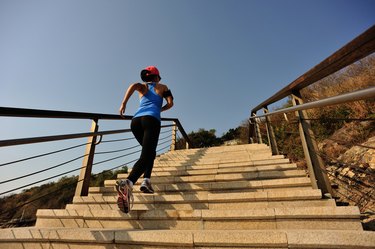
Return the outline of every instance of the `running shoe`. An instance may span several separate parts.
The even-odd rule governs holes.
[[[116,186],[115,186],[118,193],[117,204],[120,210],[125,213],[129,213],[132,207],[133,207],[134,199],[132,192],[132,188],[131,185],[130,180],[126,179],[127,180],[120,180],[116,181]]]
[[[146,180],[143,180],[142,184],[141,185],[140,190],[144,193],[152,193],[150,194],[154,193],[154,190],[151,185],[151,182]]]

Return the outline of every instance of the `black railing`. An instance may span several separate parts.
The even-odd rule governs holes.
[[[0,196],[59,177],[72,173],[80,171],[80,175],[77,181],[76,194],[77,196],[87,195],[93,166],[107,164],[111,164],[110,170],[117,169],[129,165],[135,161],[136,154],[140,153],[140,147],[132,135],[125,138],[126,134],[131,134],[129,129],[123,129],[99,131],[99,121],[108,120],[115,120],[120,121],[131,120],[132,116],[126,116],[122,117],[118,115],[91,113],[72,112],[18,108],[0,107],[0,117],[25,118],[56,119],[77,119],[92,120],[91,132],[74,133],[34,137],[0,140],[0,147],[6,148],[10,146],[14,146],[29,145],[36,146],[41,143],[72,140],[76,140],[82,138],[88,138],[87,142],[73,145],[55,150],[44,152],[29,156],[24,156],[20,155],[17,159],[10,161],[0,161],[0,167],[4,169],[7,167],[15,167],[19,164],[24,164],[34,160],[44,163],[43,159],[47,157],[68,152],[75,151],[81,147],[86,146],[86,151],[63,161],[52,165],[43,166],[41,170],[35,170],[29,173],[23,173],[13,177],[0,181]],[[158,146],[158,152],[167,150],[175,150],[177,131],[179,131],[186,142],[186,146],[188,149],[190,141],[178,119],[170,118],[161,118],[163,123]],[[76,166],[68,170],[64,170],[70,165],[80,160],[83,161],[81,166]],[[58,169],[62,172],[44,177],[48,173]],[[35,178],[41,175],[45,175],[41,179],[25,181],[27,179]],[[8,188],[3,186],[18,182],[23,182]],[[121,136],[114,139],[102,139],[105,137],[117,136]],[[96,151],[96,147],[100,144],[103,149],[102,151]],[[121,161],[120,165],[112,166],[116,161]],[[107,144],[113,144],[119,144],[115,146],[104,146]],[[134,145],[128,145],[131,140]],[[126,145],[119,145],[122,143],[126,143]],[[94,155],[96,159],[94,162]]]

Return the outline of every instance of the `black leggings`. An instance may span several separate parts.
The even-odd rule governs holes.
[[[132,181],[135,184],[142,174],[144,174],[144,178],[150,178],[154,163],[154,160],[156,156],[156,151],[160,130],[160,121],[152,116],[143,116],[132,119],[131,124],[131,129],[135,137],[142,147],[142,151],[139,159],[134,165],[128,177],[128,179]]]

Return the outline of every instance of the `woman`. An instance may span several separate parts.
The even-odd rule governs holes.
[[[130,200],[133,200],[132,190],[133,186],[143,173],[144,179],[139,189],[144,193],[154,193],[150,179],[156,153],[156,149],[160,131],[160,113],[169,109],[173,106],[173,97],[170,91],[166,85],[160,83],[161,78],[158,69],[154,66],[150,66],[141,71],[141,78],[145,83],[135,83],[130,85],[126,92],[119,110],[121,116],[123,117],[126,107],[127,102],[134,92],[137,91],[140,99],[140,105],[131,122],[131,129],[135,137],[142,147],[142,151],[139,159],[134,165],[129,175],[126,180],[121,180],[116,182],[116,189],[119,194],[117,203],[121,211],[128,213],[130,210]],[[164,97],[167,103],[162,107]]]

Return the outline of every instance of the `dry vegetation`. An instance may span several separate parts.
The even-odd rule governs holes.
[[[342,203],[357,205],[363,213],[374,215],[375,211],[375,162],[375,99],[370,99],[316,109],[308,110],[308,114],[320,151],[318,152],[324,161],[337,198]],[[373,54],[319,81],[300,92],[306,102],[318,100],[375,86],[375,55]],[[298,131],[298,123],[293,113],[289,113],[287,123],[282,114],[272,119],[279,150],[302,168],[306,168],[304,157]],[[282,108],[293,105],[290,99]],[[265,127],[262,131],[265,135]],[[267,140],[266,135],[263,139]]]

